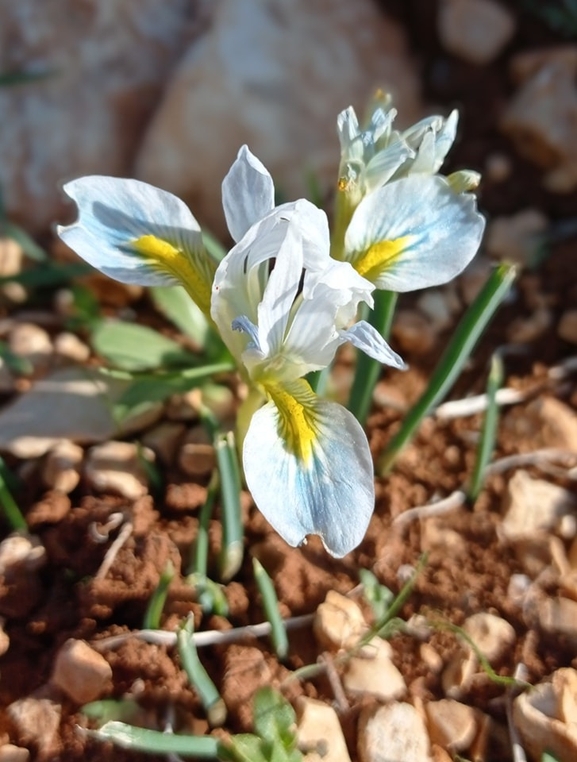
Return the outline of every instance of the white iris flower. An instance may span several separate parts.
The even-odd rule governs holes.
[[[476,209],[476,198],[467,192],[477,186],[480,175],[470,171],[457,172],[446,178],[437,174],[455,138],[458,116],[454,110],[447,119],[439,116],[427,117],[403,132],[395,131],[392,126],[396,111],[390,107],[390,97],[380,94],[375,101],[367,125],[361,128],[353,107],[349,107],[339,115],[337,122],[341,153],[332,253],[336,258],[350,262],[357,271],[381,289],[402,292],[438,285],[449,281],[464,269],[477,252],[486,222]]]
[[[405,365],[375,330],[363,320],[347,328],[361,301],[372,304],[372,285],[347,264],[330,259],[327,215],[304,199],[274,208],[274,187],[268,171],[244,146],[223,183],[223,203],[231,235],[238,242],[218,267],[214,281],[211,313],[223,339],[265,404],[252,414],[243,445],[243,463],[247,484],[261,512],[290,545],[299,545],[308,534],[319,534],[331,555],[343,556],[362,540],[374,507],[373,465],[366,437],[355,417],[340,405],[318,398],[304,378],[305,374],[329,366],[339,345],[348,341],[384,363],[400,368]]]

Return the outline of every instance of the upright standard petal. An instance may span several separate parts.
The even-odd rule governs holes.
[[[182,285],[205,314],[209,314],[211,287],[216,265],[204,248],[198,223],[186,205],[174,195],[137,180],[98,176],[87,176],[65,184],[64,191],[77,204],[79,216],[76,222],[68,226],[59,226],[58,233],[62,240],[91,265],[110,277],[124,283],[145,285]]]
[[[271,175],[257,157],[253,155],[245,144],[239,150],[237,158],[231,167],[222,184],[222,198],[224,211],[229,231],[234,241],[238,243],[251,226],[267,215],[274,207],[274,185]]]
[[[374,508],[373,464],[366,436],[354,416],[338,404],[318,399],[303,380],[292,385],[269,390],[270,401],[253,415],[244,443],[243,462],[247,483],[257,506],[279,534],[292,546],[300,545],[308,534],[319,534],[330,555],[342,557],[355,548],[363,539]]]
[[[345,256],[360,274],[380,288],[397,292],[404,292],[441,284],[451,280],[465,268],[478,250],[486,220],[476,211],[476,199],[468,194],[456,194],[446,179],[439,176],[414,175],[388,184],[364,199],[355,212],[346,233],[345,242]]]

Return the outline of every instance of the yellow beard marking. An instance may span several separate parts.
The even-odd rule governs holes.
[[[265,387],[267,394],[274,403],[279,413],[279,435],[293,455],[306,464],[310,463],[313,453],[313,446],[318,437],[318,432],[314,407],[316,396],[306,381],[301,379],[291,384],[289,388],[269,384]]]
[[[149,260],[152,267],[167,273],[179,281],[199,307],[206,315],[210,316],[210,306],[212,279],[217,266],[211,267],[211,259],[206,254],[206,273],[201,270],[187,253],[168,242],[153,235],[145,235],[131,242],[130,247]]]
[[[413,240],[413,236],[408,235],[392,240],[382,241],[374,244],[354,262],[354,266],[358,273],[370,281],[374,281],[383,271],[391,267],[402,252],[408,248]]]

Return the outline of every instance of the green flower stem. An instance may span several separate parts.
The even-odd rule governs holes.
[[[282,661],[287,657],[289,644],[286,627],[279,610],[278,600],[272,580],[262,565],[257,559],[253,557],[253,568],[254,574],[262,599],[263,605],[267,619],[271,626],[271,639],[278,659]]]
[[[148,604],[143,621],[143,629],[159,629],[161,615],[167,598],[169,586],[175,575],[174,567],[169,560],[166,566],[160,577],[159,582]]]
[[[216,454],[220,477],[221,488],[222,532],[222,545],[219,563],[219,568],[221,580],[228,581],[239,571],[242,562],[244,549],[243,544],[243,531],[240,501],[241,483],[240,469],[234,435],[231,431],[226,434],[218,434],[215,441]]]
[[[357,355],[357,365],[349,399],[348,407],[360,423],[364,426],[371,406],[373,392],[382,370],[382,364],[378,361],[359,351]],[[398,295],[394,292],[384,291],[376,291],[374,295],[375,303],[374,309],[368,314],[368,322],[387,340],[389,336]]]
[[[26,533],[28,529],[27,523],[24,517],[7,486],[5,476],[7,469],[3,459],[0,456],[0,506],[9,525],[13,531],[22,532]]]
[[[487,396],[487,407],[484,418],[475,465],[470,485],[467,491],[467,497],[472,503],[476,500],[482,488],[486,469],[491,460],[494,451],[497,434],[499,415],[499,407],[496,400],[497,391],[502,386],[504,374],[503,362],[499,354],[495,353],[492,357],[486,392]]]
[[[97,730],[84,730],[87,736],[96,740],[110,742],[124,749],[139,751],[150,754],[192,756],[198,759],[208,759],[215,760],[219,758],[220,741],[216,738],[209,736],[177,735],[133,726],[117,721],[109,721]]]
[[[377,465],[377,473],[383,476],[389,472],[398,454],[411,439],[424,417],[445,397],[461,372],[475,345],[508,291],[515,276],[515,268],[509,264],[502,264],[494,270],[477,297],[464,315],[431,378],[427,389],[406,417],[399,431],[380,456]]]
[[[192,616],[189,616],[180,628],[177,635],[177,643],[181,662],[191,684],[198,693],[210,724],[213,727],[220,726],[225,722],[227,712],[226,707],[214,684],[200,661],[193,637],[194,633],[194,624]]]

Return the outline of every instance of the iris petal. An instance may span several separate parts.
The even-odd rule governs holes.
[[[255,155],[254,156],[245,144],[239,151],[237,158],[231,167],[222,184],[222,194],[223,206],[228,228],[231,235],[235,242],[240,241],[249,228],[273,209],[274,205],[274,184],[269,172]]]
[[[123,283],[145,285],[182,285],[205,314],[209,314],[211,286],[216,266],[204,248],[198,223],[186,205],[174,195],[140,181],[101,176],[87,176],[65,184],[64,191],[78,205],[79,217],[75,223],[58,229],[59,236],[87,262],[108,276]]]
[[[292,546],[300,545],[308,534],[319,534],[330,555],[342,557],[355,548],[364,537],[374,506],[373,465],[366,436],[354,416],[338,404],[317,398],[303,380],[274,391],[271,400],[253,415],[244,443],[243,462],[247,483],[257,506],[279,534]]]

